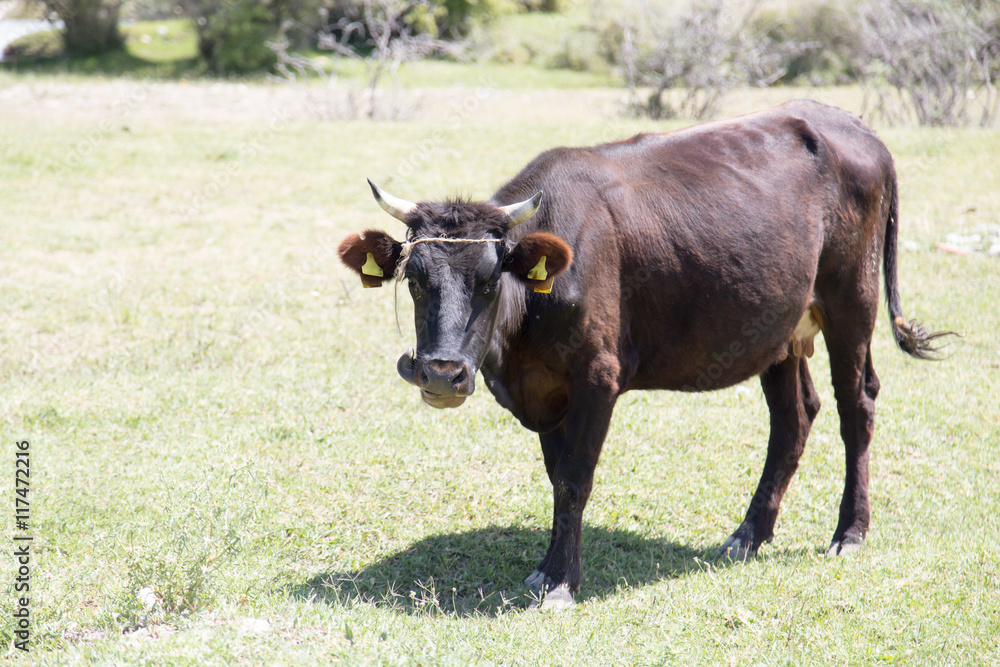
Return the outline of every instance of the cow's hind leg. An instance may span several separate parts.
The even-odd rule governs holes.
[[[770,413],[770,432],[767,455],[762,475],[743,522],[721,548],[722,555],[737,560],[743,560],[754,554],[762,542],[773,540],[773,531],[781,500],[798,465],[813,421],[820,407],[820,401],[810,375],[806,359],[791,356],[775,364],[761,375],[761,382]]]
[[[840,508],[838,525],[827,554],[840,555],[858,550],[863,543],[868,529],[870,517],[869,482],[869,448],[874,429],[875,402],[880,386],[872,363],[869,332],[866,341],[853,343],[825,333],[829,350],[833,384],[841,425],[841,433],[845,446],[846,467],[845,486]]]

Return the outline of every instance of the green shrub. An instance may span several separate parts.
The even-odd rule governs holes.
[[[371,12],[376,15],[399,15],[414,34],[425,34],[434,37],[463,38],[494,21],[501,16],[517,12],[520,6],[513,0],[413,0],[405,2],[401,0],[374,0],[371,4]],[[319,29],[335,28],[334,33],[343,29],[338,27],[348,25],[362,28],[349,38],[351,44],[362,45],[370,41],[371,35],[366,33],[368,21],[363,0],[333,0],[332,4],[325,6],[322,12],[327,24]]]
[[[794,47],[788,50],[790,56],[784,64],[785,74],[779,80],[783,83],[805,83],[815,85],[837,85],[857,81],[862,76],[862,41],[856,30],[853,17],[857,9],[856,4],[822,0],[798,5],[785,12],[771,11],[759,11],[752,19],[751,26],[754,31],[767,35],[774,43]]]
[[[518,3],[528,11],[536,11],[554,13],[568,11],[575,3],[571,0],[518,0]]]
[[[258,0],[237,0],[230,3],[197,3],[202,10],[196,19],[199,52],[212,70],[218,73],[246,73],[267,69],[275,63],[275,54],[266,44],[276,33],[273,14]]]
[[[150,607],[152,599],[140,600],[139,591],[148,588],[157,601],[157,610],[147,610],[168,615],[194,611],[214,602],[213,591],[220,578],[233,575],[232,569],[239,570],[239,559],[247,557],[247,541],[259,528],[259,509],[265,500],[268,488],[266,482],[257,478],[250,468],[242,468],[229,473],[217,470],[208,471],[199,483],[190,488],[171,488],[166,482],[151,490],[165,504],[167,516],[156,522],[155,526],[131,526],[122,531],[125,571],[121,621],[127,624],[141,624],[142,607]]]
[[[465,35],[474,29],[490,22],[503,15],[517,11],[517,6],[513,0],[444,0],[443,5],[445,12],[442,17],[444,32],[450,32],[456,35]]]

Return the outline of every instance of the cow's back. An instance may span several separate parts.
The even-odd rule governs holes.
[[[855,200],[869,198],[869,184],[880,180],[888,154],[873,133],[851,114],[813,102],[793,102],[772,110],[662,134],[649,134],[590,148],[564,148],[543,153],[495,195],[495,201],[508,204],[544,189],[546,198],[534,224],[525,225],[524,233],[538,227],[558,234],[573,246],[575,262],[547,303],[532,297],[527,304],[539,312],[524,321],[550,339],[547,315],[558,313],[560,329],[620,337],[621,388],[705,389],[725,386],[763,372],[781,353],[811,299],[821,256],[835,259],[824,247],[826,233],[847,234],[841,221],[843,210],[856,210]],[[706,381],[705,369],[725,366],[722,373]]]

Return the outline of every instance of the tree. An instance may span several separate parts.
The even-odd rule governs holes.
[[[121,0],[41,0],[40,4],[48,17],[54,15],[63,21],[64,27],[62,34],[65,48],[68,53],[84,55],[98,55],[119,49],[125,44],[118,28]]]

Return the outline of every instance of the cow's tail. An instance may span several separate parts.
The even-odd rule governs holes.
[[[941,346],[937,343],[940,339],[958,334],[949,331],[935,332],[928,332],[918,320],[908,320],[903,316],[899,292],[897,274],[898,199],[898,194],[894,175],[889,185],[891,190],[883,253],[883,267],[887,301],[890,320],[895,340],[900,349],[916,358],[930,360],[941,360]]]

